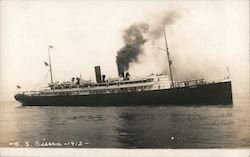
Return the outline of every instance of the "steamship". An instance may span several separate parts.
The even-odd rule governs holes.
[[[165,32],[164,33],[166,47],[166,51],[170,75],[162,74],[153,74],[143,77],[133,77],[126,71],[118,56],[117,58],[118,78],[106,78],[106,76],[101,74],[101,70],[100,66],[95,66],[95,73],[96,81],[88,80],[84,80],[80,77],[74,78],[70,81],[62,82],[64,83],[54,82],[53,80],[50,56],[50,45],[48,49],[49,55],[49,64],[46,65],[50,67],[51,84],[50,82],[47,89],[36,91],[25,91],[17,93],[14,97],[25,106],[101,106],[120,106],[127,105],[131,106],[142,105],[205,105],[218,104],[229,105],[233,103],[231,84],[230,76],[228,76],[222,80],[209,82],[203,79],[183,81],[184,82],[178,82],[173,80],[172,72],[171,68],[172,64],[169,53]]]

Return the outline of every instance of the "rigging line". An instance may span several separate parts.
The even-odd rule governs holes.
[[[44,76],[41,81],[34,86],[33,90],[37,89],[37,87],[41,85],[48,76],[48,75],[50,71],[47,71],[46,76],[45,74],[45,78]]]

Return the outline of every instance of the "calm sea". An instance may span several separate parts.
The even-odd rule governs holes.
[[[234,105],[230,106],[217,105],[209,106],[159,106],[155,107],[151,106],[131,107],[56,107],[52,106],[42,107],[37,106],[33,107],[26,107],[22,106],[17,102],[2,102],[0,105],[0,147],[60,147],[65,148],[69,147],[80,148],[250,148],[249,125],[249,93],[239,93],[238,96],[234,96]]]

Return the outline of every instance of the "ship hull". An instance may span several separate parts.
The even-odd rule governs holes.
[[[151,91],[129,92],[118,93],[106,94],[82,95],[56,96],[28,96],[23,94],[19,94],[15,95],[15,99],[20,102],[25,106],[127,106],[150,105],[206,105],[210,104],[213,105],[221,104],[225,105],[229,105],[233,104],[231,81],[226,82],[214,83],[193,86],[167,89],[155,90]]]

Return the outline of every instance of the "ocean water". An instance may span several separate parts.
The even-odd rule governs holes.
[[[49,106],[43,107],[35,106],[31,107],[27,106],[22,106],[17,102],[1,102],[0,107],[0,147],[20,147],[35,148],[39,147],[84,148],[171,148],[175,149],[184,148],[249,148],[250,144],[249,129],[250,131],[249,104],[249,93],[239,93],[238,96],[234,96],[234,104],[231,106],[215,105],[189,106],[143,106],[129,107],[125,106],[121,107],[61,107]]]

